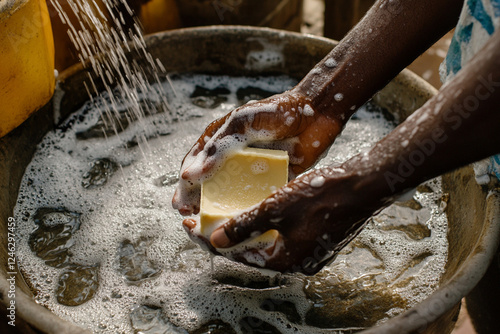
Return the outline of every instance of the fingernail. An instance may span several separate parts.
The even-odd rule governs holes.
[[[193,230],[196,226],[196,222],[192,219],[185,219],[183,222],[183,226],[188,229],[191,230]]]
[[[219,229],[213,232],[210,239],[211,244],[216,248],[224,248],[228,247],[231,243],[225,232],[224,228],[219,228]]]
[[[186,205],[182,205],[182,206],[178,208],[179,213],[183,216],[188,216],[192,214],[194,210],[190,206]]]
[[[185,169],[181,174],[181,178],[185,180],[189,179],[190,175],[189,171],[187,170],[189,169]]]

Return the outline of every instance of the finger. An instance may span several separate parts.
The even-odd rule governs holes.
[[[189,151],[183,159],[182,164],[181,171],[185,171],[190,169],[193,165],[197,164],[197,159],[199,154],[204,151],[207,151],[206,145],[214,135],[221,127],[224,124],[231,113],[230,113],[210,123],[206,128],[203,133]],[[189,173],[184,175],[185,180],[189,178]],[[180,177],[183,177],[182,173]]]
[[[213,167],[206,164],[206,158],[205,147],[210,138],[223,122],[224,117],[211,123],[207,128],[204,133],[193,146],[189,152],[184,158],[181,167],[179,183],[172,199],[172,206],[185,216],[198,213],[200,208],[200,195],[201,185],[204,175],[206,178],[209,169]]]
[[[173,207],[178,210],[183,215],[197,214],[199,212],[200,202],[200,196],[201,184],[203,180],[203,175],[207,173],[207,169],[199,168],[199,166],[206,163],[206,153],[204,152],[206,144],[210,139],[209,137],[213,134],[223,121],[222,118],[211,123],[204,133],[193,146],[183,160],[181,167],[179,184],[173,197],[172,202]]]
[[[181,170],[181,177],[184,179],[200,182],[212,172],[214,172],[217,168],[222,163],[227,152],[236,148],[246,146],[246,138],[238,133],[245,134],[245,128],[249,126],[248,121],[245,117],[236,117],[231,116],[235,111],[216,121],[209,126],[192,150],[185,158]],[[222,119],[227,123],[220,124]]]
[[[219,254],[215,249],[210,243],[210,242],[207,238],[202,235],[198,233],[196,228],[199,222],[196,219],[188,218],[182,222],[184,228],[191,240],[198,244],[203,248],[210,251],[211,252],[218,255]]]
[[[278,229],[278,224],[281,219],[270,219],[264,210],[260,209],[264,206],[264,204],[259,208],[246,212],[245,212],[238,216],[231,219],[226,223],[214,231],[211,236],[210,239],[211,244],[216,248],[229,248],[250,238],[255,237],[271,229]]]
[[[184,219],[182,225],[183,223],[183,226],[188,233],[188,234],[192,234],[197,225],[196,220],[191,218],[186,218],[188,219]]]
[[[180,212],[181,215],[186,216],[199,213],[200,208],[200,198],[201,186],[198,184],[192,184],[187,181],[181,178],[172,199],[172,207]]]
[[[285,249],[283,246],[284,244],[283,237],[277,233],[272,233],[272,237],[263,244],[259,241],[259,243],[252,243],[252,242],[244,244],[240,247],[226,251],[221,251],[222,254],[233,260],[252,266],[271,269],[272,265],[269,265],[277,259],[283,258]]]
[[[224,116],[213,121],[206,127],[202,135],[198,139],[196,143],[195,143],[190,151],[187,156],[190,155],[194,156],[198,154],[202,150],[204,149],[205,145],[209,139],[213,137],[214,135],[221,127],[227,120],[231,116],[231,112]],[[183,163],[184,165],[184,160]]]

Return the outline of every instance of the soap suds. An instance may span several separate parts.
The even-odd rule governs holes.
[[[331,58],[327,58],[329,59],[326,59],[325,63],[324,63],[326,67],[333,68],[337,66],[338,65],[335,59]]]
[[[306,116],[312,116],[314,115],[314,111],[310,105],[308,104],[307,104],[304,106],[303,113]]]
[[[310,182],[311,187],[318,188],[323,186],[326,180],[325,179],[323,176],[315,176]]]
[[[189,239],[181,224],[183,218],[169,203],[175,191],[175,181],[165,182],[167,175],[177,175],[183,156],[209,123],[236,107],[236,88],[258,85],[268,91],[285,91],[296,82],[286,78],[238,78],[199,76],[171,76],[178,96],[165,84],[169,102],[179,115],[179,122],[169,123],[161,113],[150,116],[143,122],[152,129],[143,131],[135,124],[118,136],[77,140],[76,133],[88,131],[100,118],[100,111],[88,104],[63,123],[63,127],[47,134],[40,144],[24,175],[14,213],[18,226],[17,255],[20,266],[28,282],[36,291],[35,300],[59,316],[97,333],[133,333],[141,323],[154,321],[160,331],[171,333],[193,331],[210,321],[217,320],[230,325],[238,334],[243,332],[240,326],[242,319],[250,317],[271,325],[282,333],[321,333],[325,330],[306,325],[306,315],[315,302],[305,296],[304,287],[314,279],[298,275],[279,275],[241,265],[222,257],[212,258],[209,253]],[[433,229],[428,239],[412,240],[399,230],[391,232],[378,227],[399,222],[390,220],[391,212],[370,223],[347,249],[339,254],[336,261],[325,268],[320,274],[331,280],[341,275],[348,281],[364,275],[376,277],[370,283],[385,284],[393,282],[392,293],[402,294],[411,306],[426,297],[437,285],[446,260],[446,224],[436,206],[441,194],[417,193],[413,199],[423,204],[427,219],[422,221]],[[57,208],[80,214],[81,226],[74,234],[74,244],[71,248],[71,262],[85,266],[99,265],[99,287],[91,301],[72,307],[59,304],[53,291],[64,269],[48,266],[30,250],[28,240],[35,227],[33,219],[38,208]],[[340,163],[364,150],[391,130],[392,124],[369,106],[360,108],[317,168]],[[145,236],[149,240],[146,248],[138,254],[161,271],[155,276],[134,285],[128,284],[117,269],[117,252],[125,240],[136,246]],[[196,85],[209,89],[225,86],[231,89],[228,100],[212,111],[191,105],[189,98]],[[82,186],[83,175],[89,171],[89,163],[107,157],[119,166],[103,186],[86,188]],[[260,307],[268,300],[285,301],[294,307],[299,320],[293,324],[280,312],[269,312]],[[426,254],[425,261],[406,272],[406,265]],[[241,137],[225,140],[221,145],[239,145]],[[147,142],[137,141],[137,134],[151,138]],[[365,249],[372,249],[383,262],[377,260]],[[260,253],[251,260],[258,262],[266,257]],[[282,144],[294,147],[294,139]],[[396,315],[403,310],[392,310],[389,315]],[[310,184],[321,184],[320,178]],[[275,253],[283,246],[277,243]],[[335,168],[334,173],[345,172]],[[288,186],[283,191],[292,192]],[[328,298],[320,294],[316,298]]]

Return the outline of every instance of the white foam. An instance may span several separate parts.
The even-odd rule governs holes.
[[[99,110],[82,107],[83,119],[72,117],[79,122],[65,131],[57,130],[47,134],[38,147],[37,151],[24,176],[14,214],[18,222],[18,260],[27,279],[37,291],[36,301],[60,316],[98,333],[133,332],[129,319],[130,310],[141,304],[160,306],[169,333],[180,327],[192,331],[212,319],[218,319],[235,327],[240,334],[239,321],[245,317],[254,317],[271,324],[283,333],[303,332],[318,333],[324,331],[304,324],[290,324],[281,313],[265,311],[260,306],[268,299],[288,301],[294,304],[302,322],[313,302],[305,298],[303,289],[308,279],[301,275],[283,275],[286,284],[270,284],[277,279],[276,273],[264,272],[216,256],[212,269],[211,256],[188,238],[181,225],[182,217],[169,205],[176,185],[155,186],[155,180],[164,175],[178,171],[184,154],[200,135],[200,131],[215,118],[234,108],[236,88],[257,85],[265,90],[284,91],[293,83],[289,78],[247,78],[200,76],[172,77],[178,97],[166,87],[170,104],[177,109],[182,122],[161,124],[162,114],[142,123],[162,127],[162,131],[172,131],[171,135],[160,137],[127,149],[124,145],[141,127],[130,126],[130,131],[105,139],[75,140],[75,133],[93,125],[99,117]],[[336,261],[323,271],[326,275],[342,274],[348,279],[369,273],[374,269],[362,261],[371,255],[364,252],[368,246],[383,259],[383,269],[377,271],[376,282],[399,282],[404,275],[405,262],[424,252],[432,254],[408,283],[394,285],[394,290],[408,300],[411,305],[421,300],[432,291],[427,286],[436,286],[446,260],[446,222],[434,204],[439,195],[417,193],[416,198],[428,207],[433,219],[427,223],[432,229],[432,236],[423,241],[408,240],[400,231],[390,232],[377,229],[377,223],[370,224],[355,241],[364,247],[351,247],[340,253]],[[93,299],[77,307],[59,305],[53,293],[62,269],[47,266],[29,250],[28,239],[34,227],[33,216],[39,207],[62,207],[81,214],[81,228],[74,234],[75,244],[71,249],[73,263],[89,265],[99,263],[99,287]],[[390,124],[378,115],[361,108],[356,119],[351,120],[326,157],[319,163],[319,167],[342,161],[367,148],[391,129]],[[116,252],[123,239],[135,241],[144,236],[153,238],[146,253],[149,260],[162,270],[156,278],[135,285],[127,284],[116,269]],[[109,158],[122,165],[103,187],[85,189],[81,185],[81,177],[95,158]],[[197,85],[212,89],[225,84],[231,91],[228,101],[215,110],[203,110],[191,105],[187,98]],[[268,289],[250,288],[235,282],[270,281]],[[260,253],[246,259],[260,265],[267,254]],[[237,145],[237,140],[228,141],[224,145]],[[318,179],[310,184],[319,186],[322,180]],[[281,145],[295,145],[292,140]]]
[[[256,175],[266,173],[269,169],[269,165],[267,161],[263,159],[257,159],[252,163],[251,168],[252,173]]]
[[[310,181],[310,185],[315,188],[318,188],[323,186],[326,180],[325,179],[323,176],[316,176]]]
[[[283,67],[285,62],[285,57],[283,53],[283,49],[285,44],[277,45],[273,43],[269,43],[266,39],[262,38],[248,38],[248,42],[256,41],[262,45],[263,50],[253,50],[248,52],[246,60],[245,67],[247,69],[259,71],[263,71],[278,66]]]
[[[338,64],[336,60],[332,58],[327,58],[329,59],[326,59],[325,63],[324,63],[326,67],[333,68],[337,66]]]
[[[304,106],[303,113],[306,116],[312,116],[314,115],[314,111],[312,107],[308,104],[307,104]]]

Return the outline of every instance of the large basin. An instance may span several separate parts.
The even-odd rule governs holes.
[[[476,284],[485,272],[498,245],[500,208],[498,195],[493,189],[478,186],[471,167],[465,167],[443,176],[444,191],[450,194],[446,211],[449,218],[449,258],[440,286],[432,295],[416,306],[379,326],[363,331],[363,333],[449,333],[454,326],[462,299]],[[333,40],[270,29],[229,26],[184,29],[147,36],[146,41],[153,58],[159,58],[168,72],[191,72],[239,75],[285,74],[300,79],[337,44]],[[16,269],[8,268],[7,227],[16,202],[20,181],[38,143],[44,135],[54,127],[54,104],[58,106],[63,118],[81,106],[88,98],[83,82],[88,82],[88,72],[77,64],[59,75],[58,84],[64,95],[59,95],[14,131],[0,140],[0,223],[2,230],[0,237],[0,299],[6,306],[10,306],[9,289],[15,289],[15,313],[17,326],[31,327],[49,333],[76,333],[85,331],[76,325],[63,320],[33,301],[32,293]],[[436,93],[435,89],[410,71],[404,70],[374,97],[375,101],[403,120]],[[257,65],[252,57],[265,48],[280,50],[283,56],[281,60]],[[13,274],[15,278],[15,287],[8,280]]]

